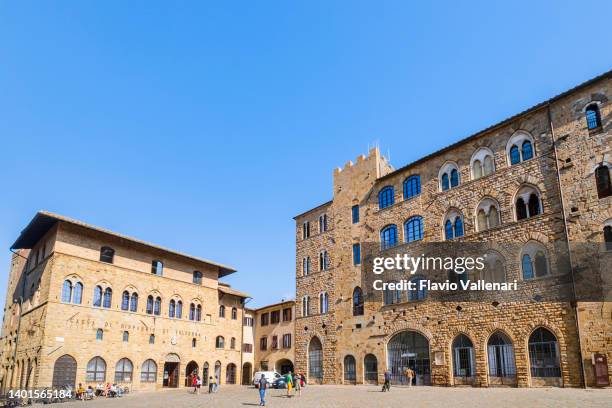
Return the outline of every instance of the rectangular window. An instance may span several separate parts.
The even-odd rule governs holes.
[[[269,323],[269,315],[268,313],[264,313],[263,315],[262,313],[260,320],[261,318],[261,326],[267,326]]]
[[[260,363],[260,367],[261,371],[268,371],[269,369],[268,361],[261,361]]]
[[[276,324],[280,322],[280,311],[278,310],[271,312],[271,324]]]
[[[352,223],[355,224],[359,222],[359,205],[356,205],[352,206]]]
[[[283,348],[291,348],[291,334],[284,334],[283,337]]]
[[[251,317],[246,317],[242,320],[244,320],[244,326],[253,327],[253,318]]]
[[[272,338],[272,349],[278,349],[278,336],[274,335]]]
[[[152,262],[152,266],[151,273],[156,275],[161,276],[163,275],[163,264],[161,261],[155,260],[153,261]]]
[[[286,308],[284,309],[283,310],[283,321],[291,321],[292,319],[292,309],[290,308]]]
[[[356,265],[360,265],[361,263],[361,261],[360,244],[358,243],[354,244],[353,245],[353,264]]]
[[[248,353],[252,353],[253,351],[253,345],[251,344],[246,343],[244,344],[243,345],[243,352]]]
[[[267,350],[267,337],[262,337],[260,340],[260,350],[263,351]]]

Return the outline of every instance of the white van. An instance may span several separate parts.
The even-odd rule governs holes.
[[[257,388],[258,388],[260,379],[263,375],[265,377],[268,383],[269,387],[271,387],[274,380],[280,377],[279,373],[275,371],[257,371],[259,372],[255,372],[253,379],[253,385]]]

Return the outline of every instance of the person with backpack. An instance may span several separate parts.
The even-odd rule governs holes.
[[[259,392],[260,398],[260,402],[259,406],[265,406],[265,396],[266,390],[268,387],[268,383],[263,373],[257,383],[258,385]]]

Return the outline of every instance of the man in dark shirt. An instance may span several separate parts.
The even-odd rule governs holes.
[[[260,397],[260,406],[265,406],[265,396],[266,388],[268,387],[268,383],[264,375],[262,374],[258,382],[258,385]]]

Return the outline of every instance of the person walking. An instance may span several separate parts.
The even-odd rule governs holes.
[[[301,386],[300,382],[299,374],[293,373],[292,376],[293,383],[294,385],[296,397],[301,395]]]
[[[215,376],[214,387],[214,391],[216,394],[219,390],[220,386],[220,382],[218,376]]]
[[[207,392],[212,393],[214,391],[214,387],[215,381],[213,377],[211,375],[209,378],[209,391]]]
[[[289,372],[285,375],[285,379],[287,388],[287,396],[288,398],[291,397],[291,391],[293,387],[293,382],[291,372]]]
[[[264,375],[261,375],[260,380],[259,378],[258,385],[260,398],[260,402],[259,406],[265,406],[265,398],[266,390],[268,387],[268,383]]]
[[[193,375],[192,373],[191,377],[192,379],[193,393],[196,394],[197,392],[197,375]]]
[[[407,376],[408,386],[411,387],[412,387],[413,379],[415,377],[415,373],[413,369],[410,367],[408,367],[405,372],[406,378]]]
[[[381,392],[390,391],[391,372],[390,370],[386,370],[384,374],[384,382],[382,390],[383,391]]]

